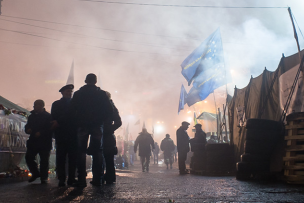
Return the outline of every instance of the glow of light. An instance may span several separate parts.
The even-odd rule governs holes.
[[[157,125],[158,124],[161,122],[157,121]]]
[[[155,126],[155,133],[162,133],[164,129],[161,125],[157,125],[159,126]]]
[[[177,126],[174,126],[175,129]]]
[[[190,124],[192,121],[192,117],[188,117],[187,120]]]
[[[204,102],[205,103],[207,103],[206,99]]]
[[[234,70],[232,69],[229,71],[232,73],[234,73]]]
[[[160,123],[165,123],[163,121]]]
[[[28,177],[32,177],[32,174],[30,173],[28,173]]]
[[[118,91],[115,91],[115,93],[118,93]]]
[[[189,113],[191,113],[191,111],[186,112]]]

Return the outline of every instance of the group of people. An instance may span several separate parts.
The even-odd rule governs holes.
[[[97,80],[96,75],[91,73],[86,76],[85,82],[86,84],[73,94],[74,85],[70,84],[63,87],[58,91],[62,94],[62,98],[52,104],[51,114],[45,111],[45,105],[43,100],[36,100],[34,103],[34,109],[28,119],[25,130],[30,136],[27,142],[26,162],[32,175],[28,182],[32,182],[40,177],[42,184],[47,184],[49,159],[52,143],[53,134],[55,135],[56,145],[56,172],[58,176],[59,182],[58,186],[66,186],[66,178],[68,175],[67,184],[79,187],[86,187],[86,158],[87,154],[93,156],[93,163],[92,168],[93,178],[90,183],[95,186],[99,186],[105,182],[111,184],[116,181],[114,161],[114,157],[117,153],[116,140],[113,132],[122,125],[121,119],[119,113],[112,100],[110,93],[102,90],[96,86]],[[40,157],[40,169],[39,171],[35,158],[38,153]],[[66,163],[68,157],[68,174],[66,174]],[[104,175],[104,161],[106,166],[106,172]],[[76,168],[78,173],[78,179],[76,182]]]
[[[179,173],[182,175],[189,173],[186,169],[186,164],[185,164],[187,157],[188,152],[190,151],[190,139],[187,133],[187,129],[189,128],[190,123],[184,121],[181,126],[177,131],[176,133],[177,139],[178,162],[179,168]],[[207,142],[206,139],[206,133],[202,130],[202,126],[201,124],[197,124],[193,127],[195,127],[195,136],[191,141],[192,143],[200,143],[200,146],[205,146]],[[191,146],[195,146],[193,144]],[[201,149],[199,150],[203,150],[205,149]]]
[[[90,183],[95,186],[99,186],[104,183],[111,184],[116,182],[115,168],[114,163],[114,156],[118,153],[114,131],[120,127],[122,123],[118,110],[111,99],[110,93],[102,90],[96,86],[97,78],[95,74],[87,74],[85,81],[86,84],[73,94],[74,85],[70,84],[63,87],[58,91],[63,95],[61,99],[54,102],[51,109],[51,114],[45,111],[43,99],[34,101],[34,109],[28,119],[25,130],[30,136],[27,142],[26,162],[32,175],[28,182],[32,182],[40,177],[42,185],[47,183],[50,152],[52,147],[52,139],[54,133],[56,142],[56,171],[58,176],[59,182],[58,186],[66,186],[66,177],[68,177],[67,184],[79,187],[86,187],[86,158],[87,154],[93,156],[93,161],[92,168],[93,178]],[[138,149],[143,172],[149,171],[149,167],[151,151],[155,149],[155,143],[152,136],[144,127],[142,131],[138,136],[134,144],[134,154]],[[187,158],[187,154],[190,150],[189,145],[189,138],[187,131],[190,124],[187,122],[182,122],[182,126],[176,131],[177,141],[178,161],[180,174],[187,174],[185,162]],[[164,153],[164,159],[167,167],[172,169],[173,157],[175,149],[175,144],[168,133],[161,143],[160,148]],[[200,124],[196,124],[196,129],[195,140],[202,142],[206,142],[206,135],[202,130]],[[38,153],[40,157],[40,171],[35,160]],[[68,157],[68,174],[66,174],[66,163]],[[76,168],[78,173],[78,179],[76,182]],[[104,175],[104,168],[106,168],[106,172]],[[154,161],[158,162],[158,158]]]
[[[158,144],[154,141],[152,135],[147,132],[146,128],[143,128],[138,137],[136,138],[134,146],[134,152],[136,153],[138,147],[139,155],[142,167],[142,171],[145,172],[145,171],[149,172],[149,168],[151,153],[153,150],[154,158],[154,162],[158,163],[158,158],[155,154],[159,152],[159,148]],[[166,134],[166,136],[162,141],[160,147],[160,148],[164,153],[164,159],[168,169],[169,163],[172,170],[173,159],[175,158],[173,158],[175,147],[173,140],[171,139],[169,134]]]

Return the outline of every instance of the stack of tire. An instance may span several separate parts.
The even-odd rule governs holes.
[[[266,173],[270,171],[270,160],[273,152],[278,140],[284,135],[284,125],[281,123],[276,121],[263,119],[248,119],[246,125],[246,137],[244,149],[245,153],[241,155],[241,161],[236,164],[237,173],[236,174],[236,179],[241,180],[249,180],[254,177],[258,174]]]
[[[218,175],[229,175],[236,171],[235,170],[233,150],[232,146],[231,146],[227,143],[220,143],[216,144],[207,144],[206,147],[206,175],[211,175],[209,176]]]

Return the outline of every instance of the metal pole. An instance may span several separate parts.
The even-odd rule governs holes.
[[[226,121],[226,114],[225,116],[227,104],[227,102],[225,107],[223,103],[224,118],[223,116],[224,121],[223,124],[224,124],[225,132],[226,139],[225,142],[228,142],[227,128]]]
[[[219,124],[218,120],[219,118],[217,114],[217,110],[215,97],[214,90],[213,93],[214,98],[215,108],[216,112],[215,113],[217,117],[217,136],[219,136],[218,126]]]
[[[299,63],[301,63],[301,55],[300,46],[298,40],[298,38],[296,30],[293,19],[290,7],[288,7],[288,11],[290,16],[293,28],[294,33],[294,37],[296,40],[298,50],[299,56]]]
[[[3,0],[0,0],[0,16],[2,14],[1,10],[2,6],[1,4]]]
[[[221,112],[219,107],[218,110],[218,123],[219,123],[218,128],[218,132],[219,132],[218,137],[218,141],[219,143],[221,139],[222,141],[222,127],[221,116]]]

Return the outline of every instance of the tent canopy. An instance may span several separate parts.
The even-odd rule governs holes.
[[[30,111],[27,110],[17,105],[1,96],[0,97],[0,104],[1,104],[5,107],[10,109],[14,109],[18,111],[26,112],[26,114],[30,114]]]
[[[244,125],[244,120],[252,118],[267,119],[276,121],[280,120],[282,110],[280,104],[280,99],[282,88],[280,85],[280,77],[288,71],[300,64],[298,53],[297,53],[288,57],[282,57],[277,69],[273,72],[269,71],[265,68],[262,74],[255,78],[251,78],[248,85],[241,89],[235,88],[234,94],[232,99],[229,104],[228,110],[229,118],[229,123],[230,137],[231,143],[234,147],[235,151],[236,160],[239,160],[242,153],[244,153],[244,145],[246,138],[246,128]],[[304,52],[302,49],[301,54],[302,56]],[[293,84],[294,76],[291,81]],[[287,97],[288,95],[290,91],[287,91]]]
[[[215,121],[216,121],[217,117],[217,115],[212,113],[206,112],[204,112],[198,116],[197,119],[200,120]]]

